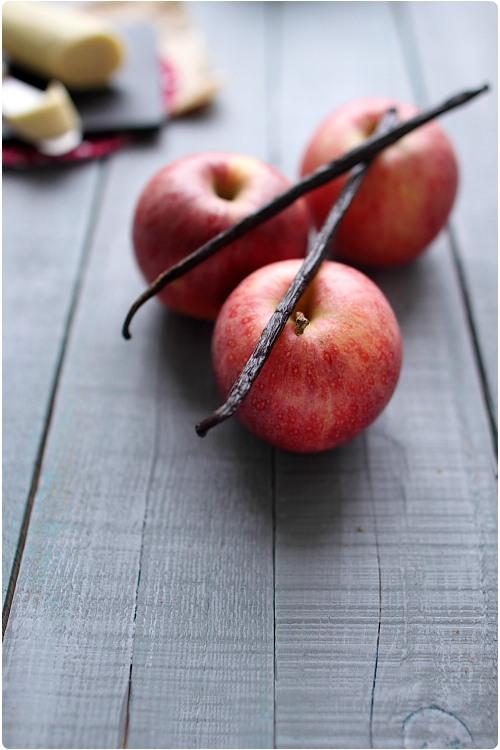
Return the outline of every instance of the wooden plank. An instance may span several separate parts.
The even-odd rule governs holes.
[[[426,3],[395,4],[414,86],[423,105],[428,100],[438,99],[448,91],[487,80],[492,86],[491,92],[457,117],[446,119],[446,126],[457,150],[461,173],[461,184],[451,222],[458,260],[462,267],[466,291],[469,297],[473,325],[477,334],[480,355],[483,363],[492,419],[496,421],[497,403],[497,343],[498,339],[497,324],[497,207],[498,203],[497,184],[498,72],[497,5],[487,2]]]
[[[134,351],[119,338],[119,326],[126,305],[136,286],[133,263],[127,243],[130,200],[117,201],[113,165],[102,201],[98,232],[92,244],[91,255],[61,377],[52,424],[4,644],[4,743],[11,747],[119,747],[122,738],[128,686],[133,627],[133,617],[144,513],[154,448],[155,390],[157,377],[158,344],[153,335],[138,337]],[[142,320],[159,331],[162,320],[155,309],[148,310]]]
[[[217,403],[209,362],[210,326],[181,319],[152,304],[138,315],[131,345],[119,338],[120,323],[129,303],[142,285],[131,254],[129,235],[132,208],[143,183],[161,164],[182,154],[206,148],[243,150],[261,155],[266,149],[266,114],[258,109],[263,83],[263,63],[249,69],[234,31],[234,22],[244,22],[247,38],[260,59],[263,20],[261,7],[248,4],[238,12],[231,4],[198,9],[220,61],[232,75],[226,93],[212,113],[170,125],[158,142],[133,148],[113,157],[82,295],[69,344],[40,483],[5,640],[4,673],[4,743],[11,747],[148,747],[191,746],[258,747],[273,744],[273,619],[271,451],[232,422],[203,442],[194,434],[193,423]]]
[[[492,444],[463,303],[446,235],[442,235],[428,253],[411,267],[375,276],[398,314],[405,341],[404,369],[397,393],[386,411],[363,436],[328,454],[298,458],[278,452],[276,475],[276,734],[278,747],[456,747],[489,746],[495,743],[495,486]],[[281,163],[292,176],[297,168],[303,147],[319,120],[337,105],[359,96],[379,94],[413,99],[391,10],[382,3],[289,3],[280,6],[282,48]]]
[[[49,408],[51,393],[84,252],[85,236],[90,217],[92,200],[98,176],[98,165],[91,164],[58,171],[29,171],[20,173],[6,172],[4,176],[3,285],[3,518],[3,598],[9,582],[26,506]]]
[[[271,449],[245,433],[234,420],[199,442],[192,425],[218,403],[210,372],[209,359],[210,327],[172,318],[164,345],[165,366],[159,398],[159,455],[152,481],[151,501],[145,527],[134,645],[128,745],[132,747],[271,747],[273,740],[273,598]],[[233,150],[265,157],[267,149],[266,81],[265,10],[260,3],[207,3],[192,8],[227,83],[217,105],[210,132],[204,126],[196,132],[173,128],[165,157],[201,148]],[[245,29],[245,52],[240,30]]]
[[[278,747],[370,747],[370,712],[379,617],[379,583],[373,505],[363,437],[349,445],[320,456],[301,457],[299,461],[279,452],[277,461],[276,558],[276,714]],[[283,96],[281,106],[282,161],[290,175],[297,173],[303,149],[319,121],[330,111],[351,98],[377,94],[405,95],[405,82],[391,70],[399,61],[399,49],[387,10],[381,5],[297,3],[283,6],[282,45]],[[351,39],[357,42],[347,55]],[[355,54],[359,44],[364,54]]]
[[[207,412],[216,397],[208,372],[210,330],[188,321],[172,320],[163,338],[164,375],[158,397],[158,452],[151,487],[151,498],[145,525],[134,645],[128,747],[271,747],[273,728],[273,594],[270,449],[233,424],[199,446],[192,428],[201,413]],[[199,369],[186,388],[186,376],[196,359]]]
[[[428,255],[420,266],[380,280],[402,323],[406,346],[405,368],[397,399],[372,433],[368,449],[382,580],[382,622],[372,730],[378,746],[399,747],[401,730],[404,747],[447,745],[490,747],[496,745],[496,468],[470,340],[452,263],[443,237],[434,255]]]

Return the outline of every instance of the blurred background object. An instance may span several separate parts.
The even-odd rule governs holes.
[[[44,92],[13,77],[7,77],[3,82],[3,94],[2,101],[3,115],[14,134],[31,143],[43,153],[50,155],[56,155],[75,148],[81,141],[81,122],[77,111],[64,85],[57,81],[52,81]]]
[[[34,2],[6,2],[2,10],[2,40],[3,48],[12,62],[45,78],[59,80],[70,88],[79,89],[99,88],[106,85],[122,64],[125,56],[125,46],[119,34],[103,20],[90,14],[63,8],[57,5]]]
[[[9,80],[18,79],[24,84],[41,91],[53,77],[70,85],[72,99],[81,121],[84,138],[80,143],[73,137],[60,141],[58,151],[40,147],[41,134],[26,131],[6,112],[4,99],[3,165],[16,168],[98,158],[124,146],[139,132],[154,132],[164,124],[168,116],[177,117],[209,105],[220,86],[219,79],[212,70],[202,35],[188,17],[181,2],[95,2],[88,13],[88,3],[83,4],[85,14],[50,4],[21,2],[4,4],[3,44],[9,66]],[[20,95],[21,85],[10,85],[9,110],[26,115],[26,96]],[[106,62],[97,71],[95,63],[101,58]],[[76,79],[87,85],[74,87]],[[52,51],[49,56],[43,54],[44,48]],[[118,56],[118,50],[127,51]],[[96,84],[88,85],[93,78]],[[36,6],[32,15],[31,5]]]
[[[157,48],[161,63],[166,72],[167,83],[166,88],[169,105],[169,114],[174,117],[186,114],[210,103],[221,86],[221,79],[212,69],[204,39],[198,28],[188,16],[184,4],[175,0],[168,2],[138,2],[116,0],[116,2],[94,2],[92,10],[96,15],[118,21],[131,20],[147,20],[153,24],[157,39]]]

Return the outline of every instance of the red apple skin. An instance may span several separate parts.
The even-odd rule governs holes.
[[[458,168],[452,144],[437,123],[432,122],[409,134],[379,155],[374,161],[361,187],[338,230],[333,247],[338,257],[358,265],[373,267],[388,267],[408,263],[418,256],[434,238],[445,224],[454,202],[458,184]],[[395,106],[402,121],[418,112],[413,106],[389,98],[365,98],[346,104],[328,116],[316,130],[304,154],[301,169],[301,175],[308,174],[320,166],[358,145],[370,135],[388,107]],[[343,176],[308,195],[308,203],[318,228],[323,223],[330,207],[337,198],[347,178]]]
[[[327,450],[351,439],[375,419],[390,399],[399,377],[402,357],[402,344],[398,324],[389,303],[376,285],[360,272],[343,264],[325,261],[296,307],[310,320],[302,335],[296,335],[293,316],[289,319],[272,352],[237,415],[247,428],[264,440],[282,449],[297,452],[313,452]],[[256,344],[265,325],[300,267],[300,261],[290,260],[274,263],[258,270],[242,281],[225,302],[216,321],[212,342],[212,359],[216,378],[221,394],[225,398]]]
[[[161,170],[148,182],[138,200],[133,221],[133,242],[138,264],[148,283],[167,268],[176,263],[220,232],[230,227],[287,188],[289,184],[285,177],[270,165],[251,157],[221,152],[206,152],[185,157],[171,163]],[[165,288],[158,296],[163,303],[175,311],[198,318],[215,319],[221,304],[242,279],[258,268],[277,260],[303,257],[306,251],[311,220],[305,201],[299,200],[274,218],[225,248]],[[228,200],[217,193],[226,194]]]

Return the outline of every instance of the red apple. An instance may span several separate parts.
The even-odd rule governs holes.
[[[255,158],[229,153],[201,153],[176,160],[161,170],[146,184],[137,204],[133,224],[133,242],[138,263],[147,281],[151,282],[157,275],[189,254],[217,234],[236,223],[287,188],[290,183],[275,168]],[[198,318],[214,319],[222,303],[239,282],[254,270],[273,261],[305,256],[311,219],[305,201],[299,200],[280,214],[222,250],[165,288],[158,296],[170,309]]]
[[[298,335],[294,315],[289,319],[272,352],[237,415],[246,427],[263,439],[283,449],[300,452],[313,452],[329,449],[351,439],[374,420],[388,402],[395,388],[401,367],[402,345],[398,324],[389,303],[376,285],[360,272],[343,264],[325,261],[296,307],[309,321],[302,334]],[[252,352],[264,327],[299,269],[300,261],[289,260],[274,263],[256,271],[241,282],[224,303],[216,322],[212,344],[212,358],[217,382],[224,399]]]
[[[333,245],[338,257],[357,264],[375,267],[393,266],[409,262],[421,253],[446,223],[455,198],[458,181],[458,168],[452,145],[438,124],[432,122],[409,134],[380,154],[374,162],[339,229]],[[331,114],[319,126],[308,145],[302,162],[301,173],[306,174],[359,144],[373,133],[378,122],[389,107],[396,106],[401,121],[417,113],[416,107],[388,98],[365,98],[348,103]],[[332,204],[337,198],[347,178],[343,176],[308,195],[308,201],[317,226],[322,224]]]

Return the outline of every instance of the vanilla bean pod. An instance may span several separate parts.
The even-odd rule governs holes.
[[[122,334],[125,339],[131,339],[130,325],[135,314],[145,302],[156,295],[169,283],[178,278],[221,249],[279,213],[296,200],[308,192],[321,186],[351,169],[358,164],[369,161],[382,150],[413,130],[427,123],[440,115],[466,103],[489,89],[489,84],[462,92],[448,99],[439,105],[428,109],[407,120],[385,133],[372,136],[357,147],[308,175],[259,209],[228,229],[220,233],[189,255],[160,274],[151,284],[134,302],[128,312],[122,327]]]
[[[224,404],[196,426],[196,431],[201,438],[212,428],[232,416],[241,405],[265,363],[298,302],[328,253],[332,240],[341,221],[361,185],[369,167],[369,162],[356,165],[337,200],[331,209],[311,251],[305,258],[293,281],[266,325],[254,350],[231,389]],[[390,108],[381,120],[376,132],[380,134],[388,131],[397,120],[396,109]],[[296,333],[301,336],[308,320],[299,318],[296,322]]]

